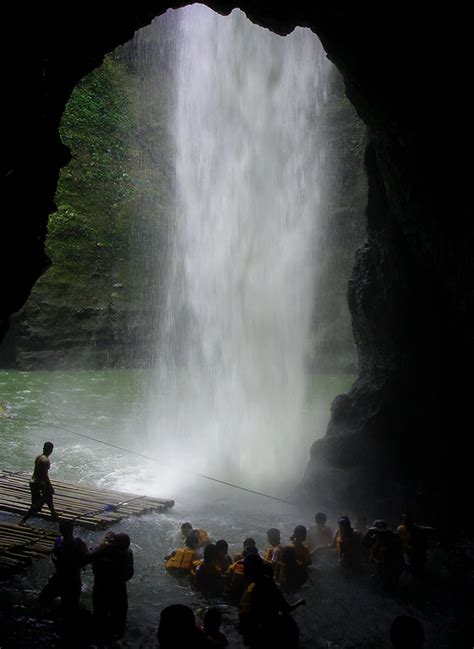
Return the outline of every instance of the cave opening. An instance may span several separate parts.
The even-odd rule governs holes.
[[[334,401],[328,435],[313,447],[308,489],[314,494],[338,494],[331,502],[346,503],[355,514],[364,501],[378,517],[390,511],[392,526],[405,503],[440,523],[450,504],[452,447],[446,448],[439,435],[439,308],[448,312],[453,345],[451,367],[466,349],[467,279],[472,268],[468,236],[446,246],[438,230],[434,181],[437,152],[433,137],[436,122],[432,89],[436,87],[428,64],[420,76],[418,62],[427,62],[431,45],[425,12],[412,10],[409,26],[402,15],[391,14],[385,26],[373,28],[367,8],[329,10],[323,3],[281,11],[243,2],[253,20],[282,34],[291,32],[295,24],[310,25],[320,35],[329,54],[344,75],[349,96],[370,130],[365,162],[369,177],[368,241],[358,254],[349,292],[355,335],[360,354],[359,379],[347,394]],[[137,3],[137,10],[118,12],[115,18],[95,12],[94,21],[82,8],[71,21],[65,13],[49,20],[48,10],[29,33],[29,20],[22,16],[24,52],[13,65],[6,82],[13,88],[4,153],[6,158],[6,205],[12,207],[4,228],[14,258],[2,257],[2,272],[10,277],[2,302],[1,329],[4,333],[9,314],[18,310],[32,285],[48,263],[43,251],[46,217],[51,211],[57,172],[69,156],[57,137],[58,118],[73,87],[81,77],[100,64],[102,55],[129,38],[134,29],[149,22],[154,11]],[[364,591],[363,625],[359,624],[361,610],[353,607],[354,598],[360,600],[360,590],[336,581],[335,591],[327,597],[328,606],[300,621],[303,645],[321,637],[328,643],[352,646],[369,641],[379,647],[387,643],[385,631],[394,615],[414,607],[433,646],[453,647],[456,635],[450,628],[457,597],[441,599],[427,588],[414,589],[422,601],[430,601],[431,614],[417,607],[406,590],[407,606]],[[80,401],[85,389],[79,380],[66,386],[74,405],[64,399],[65,377],[56,382],[51,371],[37,376],[53,397],[46,403],[40,383],[21,383],[35,373],[19,373],[11,391],[22,415],[29,401],[37,413],[62,414],[73,424],[93,429],[111,390],[124,396],[121,404],[108,404],[121,418],[139,394],[132,391],[123,371],[117,371],[111,382],[89,370],[81,373],[96,385],[85,401]],[[93,357],[103,356],[99,363],[123,363],[109,346],[110,330],[121,331],[116,307],[125,284],[116,268],[111,284],[115,294],[102,312],[103,333],[98,336],[84,325],[95,318],[94,309],[76,308],[77,331],[88,331],[84,347],[93,341]],[[80,448],[71,438],[67,453],[85,468],[81,479],[104,475],[111,457],[96,450]],[[21,435],[14,428],[17,423],[25,433],[12,462],[23,468],[21,457],[31,456],[38,433],[8,415],[6,439],[16,444]],[[155,615],[146,608],[146,589],[140,592],[145,606],[132,605],[131,619],[145,631],[146,641],[154,642]],[[49,571],[44,566],[13,583],[13,589],[37,594]],[[92,237],[97,254],[91,266],[100,276],[104,269],[109,234]],[[264,542],[261,516],[253,516],[251,502],[242,502],[242,517],[258,534],[258,544]],[[224,535],[229,527],[225,500],[215,506],[212,526]],[[135,480],[134,469],[118,461],[112,472],[114,479]],[[267,508],[288,536],[292,525],[302,521]],[[443,274],[438,265],[457,258],[463,270],[450,282],[450,273]],[[165,606],[176,593],[166,587],[157,599],[153,585],[148,582],[154,605]],[[176,517],[159,528],[158,536],[168,542],[176,529]],[[44,24],[49,37],[37,48],[37,39],[31,37],[32,49],[24,42]],[[130,233],[148,247],[154,238],[146,228]],[[128,333],[141,340],[139,319],[132,311]],[[195,505],[178,510],[184,517],[207,515]],[[1,349],[10,365],[15,362],[17,350],[5,343]],[[455,422],[463,408],[463,399],[457,396],[452,409]],[[28,76],[19,84],[14,74],[23,79],[23,63],[31,62]],[[72,468],[58,452],[58,467],[66,471]],[[145,554],[154,553],[147,536],[142,547]],[[250,529],[236,526],[235,535],[244,536]],[[133,272],[145,276],[149,269],[137,266]],[[40,349],[29,350],[31,360],[40,357]],[[140,569],[148,575],[149,567],[141,557]],[[17,151],[29,151],[26,165]],[[151,523],[146,532],[156,536],[157,530]],[[103,252],[101,267],[96,271],[96,260]],[[138,530],[134,525],[124,526],[130,534]],[[45,368],[52,358],[49,353],[43,359]],[[136,361],[128,357],[125,364],[132,367]],[[82,234],[72,225],[71,235]],[[26,594],[26,606],[35,606]],[[144,322],[156,314],[146,313]],[[403,33],[403,48],[397,47]],[[32,332],[20,332],[25,339]],[[73,335],[67,341],[74,348]]]
[[[59,370],[56,383],[64,382],[62,426],[76,420],[82,431],[108,413],[86,400],[73,406],[70,391],[75,371],[104,370],[120,416],[111,427],[171,464],[175,442],[189,447],[181,461],[196,470],[261,489],[277,473],[281,495],[289,482],[301,481],[313,441],[326,433],[331,398],[348,389],[356,377],[357,360],[347,303],[347,286],[356,250],[365,240],[366,181],[363,166],[365,129],[344,94],[343,81],[312,32],[300,28],[284,38],[252,25],[238,9],[225,18],[201,6],[166,13],[105,59],[104,64],[85,79],[69,100],[61,125],[62,140],[73,151],[73,160],[62,172],[56,196],[57,210],[50,218],[47,252],[54,264],[35,286],[25,307],[13,319],[4,346],[4,365],[21,370]],[[259,481],[251,468],[254,454],[267,453],[267,470]],[[120,370],[120,389],[109,370]],[[89,419],[81,421],[80,410],[87,411]],[[128,404],[124,392],[134,395]],[[289,455],[286,440],[294,447]]]

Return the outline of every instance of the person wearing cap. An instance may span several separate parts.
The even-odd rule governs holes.
[[[371,543],[370,560],[374,567],[375,571],[373,577],[379,580],[384,590],[394,590],[398,585],[400,576],[402,572],[404,564],[403,559],[402,544],[399,536],[390,529],[384,520],[380,519],[374,521],[368,529],[368,533],[373,537],[373,542]]]
[[[313,559],[319,558],[332,545],[333,539],[333,533],[330,527],[326,525],[327,519],[326,513],[318,512],[315,516],[315,525],[310,527],[307,534],[307,541],[310,552]]]
[[[359,572],[361,568],[361,538],[359,533],[352,528],[350,520],[347,516],[341,516],[338,520],[338,529],[334,535],[333,545],[336,549],[336,553],[338,558],[339,564],[343,570],[349,573]]]

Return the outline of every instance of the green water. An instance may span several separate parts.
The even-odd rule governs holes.
[[[96,438],[139,453],[155,457],[149,438],[144,433],[148,414],[147,389],[151,374],[144,370],[108,370],[103,371],[35,372],[0,371],[0,401],[7,404],[10,417],[0,417],[0,446],[6,466],[13,470],[31,470],[32,462],[45,440],[50,440],[56,445],[53,457],[54,473],[58,478],[103,485],[174,497],[174,493],[163,493],[183,480],[171,467],[161,467],[161,481],[156,479],[157,464],[85,438],[79,435]],[[355,377],[351,375],[325,375],[312,378],[303,412],[302,430],[295,434],[297,450],[306,458],[313,440],[324,435],[329,415],[330,404],[336,395],[349,389]]]

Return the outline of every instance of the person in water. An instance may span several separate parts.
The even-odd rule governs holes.
[[[200,558],[198,550],[199,546],[199,530],[191,530],[191,532],[187,535],[184,547],[178,548],[165,557],[165,568],[169,571],[178,575],[183,575],[191,572],[200,561]]]
[[[416,523],[412,514],[408,512],[403,515],[401,524],[397,527],[397,533],[401,539],[402,543],[405,562],[408,568],[413,575],[417,577],[423,577],[427,558],[428,540],[428,534],[433,531],[433,527],[423,526]]]
[[[282,549],[280,564],[277,581],[282,589],[287,592],[295,592],[308,580],[309,574],[306,566],[303,565],[298,561],[296,552],[294,546],[287,546]]]
[[[208,637],[205,632],[196,625],[195,615],[191,608],[181,604],[174,604],[164,608],[161,612],[157,635],[159,649],[211,649],[219,646],[216,642]]]
[[[373,577],[379,581],[383,589],[391,592],[397,588],[404,564],[401,538],[389,528],[385,521],[379,519],[374,521],[368,529],[367,533],[362,543],[370,548],[370,560],[374,569]]]
[[[193,530],[197,530],[199,537],[199,543],[198,547],[200,548],[211,542],[210,538],[206,530],[202,528],[193,528],[191,522],[186,522],[181,525],[181,532],[183,540],[186,541],[187,535]]]
[[[223,576],[220,570],[216,564],[216,546],[211,543],[206,545],[204,552],[204,558],[195,568],[192,574],[196,588],[204,593],[214,594],[218,594],[223,591],[225,584]]]
[[[311,555],[315,559],[319,558],[332,546],[333,540],[333,532],[330,527],[326,524],[327,520],[326,514],[322,512],[318,512],[315,516],[315,525],[310,527],[307,534],[307,542]]]
[[[283,546],[281,542],[281,537],[280,530],[276,528],[270,528],[267,532],[267,538],[268,544],[264,550],[263,559],[265,561],[271,565],[273,569],[275,577],[278,582],[278,574]]]
[[[51,605],[56,598],[60,596],[63,613],[68,614],[75,612],[79,607],[79,603],[81,591],[81,568],[86,565],[88,557],[88,549],[81,537],[74,537],[74,526],[72,521],[61,521],[59,525],[61,536],[57,538],[53,549],[52,560],[55,567],[55,573],[41,592],[39,598],[40,602]]]
[[[108,532],[99,546],[88,555],[86,563],[91,563],[94,576],[93,595],[93,606],[94,616],[98,625],[100,632],[108,634],[109,632],[118,637],[122,637],[126,628],[128,605],[127,583],[134,575],[134,560],[133,553],[130,547],[130,539],[128,534]]]
[[[244,559],[245,569],[245,575],[250,582],[241,600],[239,608],[239,627],[244,639],[244,644],[253,648],[270,647],[277,649],[297,649],[299,645],[299,638],[298,627],[289,614],[299,606],[306,604],[303,598],[290,606],[274,581],[270,576],[265,574],[265,563],[258,554],[250,554]]]
[[[306,543],[307,530],[305,526],[301,525],[295,526],[294,532],[290,539],[296,554],[296,558],[298,562],[304,569],[308,569],[308,568],[312,562],[312,560],[308,545]]]
[[[333,545],[335,546],[340,567],[347,573],[355,573],[360,571],[361,567],[361,538],[359,533],[352,528],[350,520],[347,516],[341,516],[338,521],[338,529],[335,535]]]
[[[41,510],[45,503],[51,512],[51,517],[55,520],[59,520],[58,512],[55,509],[53,501],[54,489],[49,478],[48,473],[51,465],[49,459],[54,447],[53,443],[48,441],[44,443],[43,452],[36,457],[35,461],[33,474],[29,484],[31,495],[31,506],[18,523],[20,525],[25,525],[27,520]]]
[[[223,576],[228,573],[229,569],[233,562],[231,558],[228,553],[228,543],[223,539],[221,539],[216,542],[215,546],[216,550],[215,563]]]
[[[211,608],[208,608],[204,616],[202,623],[203,630],[207,637],[214,642],[220,647],[229,647],[229,642],[224,634],[221,630],[222,620],[222,614],[216,605]]]

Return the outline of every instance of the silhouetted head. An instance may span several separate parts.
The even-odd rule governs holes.
[[[49,456],[53,451],[54,446],[53,443],[48,441],[49,442],[45,442],[43,448],[43,454],[47,456]]]
[[[243,556],[245,557],[249,552],[253,552],[252,548],[255,548],[256,551],[256,544],[255,539],[249,537],[244,540],[243,547]]]
[[[128,534],[124,533],[119,533],[115,535],[113,542],[114,546],[123,550],[127,550],[130,546],[130,538]]]
[[[169,606],[162,610],[159,624],[157,632],[157,637],[160,649],[176,649],[176,647],[184,647],[188,643],[194,643],[196,635],[196,626],[194,613],[191,608],[181,604],[175,604]]]
[[[210,607],[206,612],[203,619],[203,627],[205,632],[210,635],[218,632],[222,623],[222,614],[218,607]]]
[[[318,512],[315,516],[315,520],[316,524],[321,526],[326,524],[327,518],[326,514],[322,512]]]
[[[267,532],[267,537],[269,544],[273,545],[277,545],[280,544],[281,538],[280,532],[281,531],[276,528],[270,528]]]
[[[295,541],[304,542],[306,538],[307,532],[307,531],[306,527],[302,525],[297,525],[299,526],[296,526],[290,540]]]
[[[213,566],[214,562],[216,558],[216,547],[214,544],[210,543],[206,546],[205,545],[203,559],[204,557],[204,563],[209,566]]]
[[[219,556],[225,556],[228,552],[228,544],[225,540],[221,539],[216,542],[215,546],[216,554]]]
[[[399,616],[392,622],[390,633],[390,639],[394,649],[422,649],[424,642],[424,632],[421,623],[415,618],[411,616]]]
[[[190,548],[191,549],[196,549],[199,547],[200,541],[199,531],[196,529],[192,529],[187,536],[185,542],[186,546]]]
[[[61,520],[59,524],[59,530],[64,539],[69,539],[73,537],[74,524],[72,520]]]
[[[192,529],[192,525],[190,522],[186,522],[181,525],[181,532],[184,538],[188,538],[187,537],[189,533],[193,528]]]
[[[255,552],[251,552],[244,558],[244,573],[248,578],[253,580],[257,580],[264,576],[264,563],[261,557]]]
[[[338,520],[338,524],[341,531],[347,531],[351,529],[351,523],[349,517],[345,516],[341,516]]]

